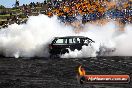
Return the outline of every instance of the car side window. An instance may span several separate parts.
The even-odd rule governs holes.
[[[63,43],[63,39],[58,39],[57,41],[56,39],[56,44],[62,44]]]
[[[69,39],[69,43],[73,43],[73,39],[71,39],[73,38]]]
[[[55,43],[56,44],[67,44],[67,39],[57,39]]]
[[[66,44],[67,44],[67,39],[63,39],[63,43]]]
[[[77,38],[76,42],[79,43],[81,42],[80,38]]]
[[[75,43],[80,43],[80,38],[70,38],[69,41],[69,43],[72,43],[70,44]]]
[[[73,44],[71,43],[76,43],[76,42],[75,38],[71,38],[69,39],[69,43]]]

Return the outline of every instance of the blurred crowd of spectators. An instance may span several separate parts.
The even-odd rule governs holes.
[[[38,3],[31,2],[28,6],[27,4],[23,4],[23,5],[18,7],[22,12],[24,15],[24,17],[28,18],[28,16],[41,14],[45,14],[49,16],[50,17],[54,16],[52,15],[57,15],[59,20],[60,19],[63,22],[72,22],[79,19],[76,17],[79,16],[81,17],[81,21],[84,23],[95,20],[102,19],[100,18],[115,19],[115,20],[117,19],[121,21],[123,23],[132,23],[132,1],[128,0],[122,4],[118,6],[117,3],[116,3],[111,0],[61,0],[63,1],[54,0],[52,1],[47,1],[49,2],[44,1],[43,3],[36,2]],[[11,18],[7,18],[8,21],[13,22],[13,21],[17,23],[21,23],[18,19],[22,17],[20,15],[16,13],[16,15],[12,16],[11,15],[14,13],[10,13],[10,17]],[[26,22],[25,20],[24,22]]]
[[[116,18],[121,19],[124,23],[127,22],[132,22],[132,3],[131,1],[127,1],[123,4],[118,7],[117,8],[117,3],[115,3],[109,0],[68,0],[61,2],[62,3],[55,1],[53,3],[53,7],[49,6],[49,9],[47,15],[49,16],[53,16],[53,14],[57,15],[62,21],[66,21],[71,22],[75,20],[76,18],[76,16],[80,15],[82,17],[82,21],[85,22],[87,22],[93,20],[101,19],[103,17],[113,19],[113,18],[115,19]]]
[[[28,5],[24,5],[23,4],[22,9],[26,16],[29,16],[31,12],[37,15],[41,13],[44,14],[48,15],[50,17],[54,16],[52,15],[57,15],[59,19],[63,22],[72,22],[78,18],[76,18],[78,15],[82,17],[82,20],[84,23],[87,22],[100,19],[104,17],[109,19],[113,19],[117,18],[123,20],[121,21],[125,23],[127,22],[131,23],[132,22],[131,18],[132,20],[132,2],[128,0],[121,5],[117,7],[117,3],[116,5],[112,0],[63,0],[61,1],[55,0],[47,2],[45,1],[42,3],[37,2],[37,3],[32,2]],[[37,9],[38,7],[42,7],[42,10],[38,11]]]

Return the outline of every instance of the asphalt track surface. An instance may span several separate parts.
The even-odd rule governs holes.
[[[1,56],[0,61],[0,88],[132,88],[132,78],[130,83],[124,84],[84,84],[82,85],[78,83],[76,75],[77,75],[78,71],[78,68],[81,64],[85,69],[87,74],[126,74],[130,75],[131,78],[132,76],[132,57],[106,57],[86,58],[41,58],[16,58],[18,59],[12,58],[2,58]]]

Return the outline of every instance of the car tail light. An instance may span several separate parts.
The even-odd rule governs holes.
[[[53,46],[49,45],[49,49],[52,49],[52,47]]]

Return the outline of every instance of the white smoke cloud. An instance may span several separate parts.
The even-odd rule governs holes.
[[[132,50],[132,38],[131,40],[132,36],[132,24],[127,25],[125,27],[125,31],[121,34],[116,37],[114,42],[116,43],[116,46],[115,46],[117,49],[115,53],[114,54],[114,55],[121,56],[132,56],[132,52],[131,54]]]
[[[76,49],[73,51],[72,52],[69,48],[68,50],[70,52],[62,55],[61,54],[61,58],[81,58],[92,57],[96,57],[96,49],[92,46],[82,46],[82,50],[78,50]]]
[[[69,35],[73,34],[72,29],[72,27],[68,26],[66,26],[58,21],[56,16],[52,17],[51,19],[48,17],[44,15],[40,15],[38,16],[32,16],[28,19],[27,24],[21,24],[23,25],[13,24],[8,26],[10,27],[3,29],[1,29],[0,34],[0,47],[1,53],[4,53],[4,55],[9,56],[14,56],[18,57],[19,55],[22,56],[28,57],[35,56],[48,56],[48,48],[46,44],[48,44],[48,43],[53,37],[58,36],[62,36]]]
[[[86,36],[94,40],[95,42],[93,45],[92,50],[85,46],[82,47],[84,48],[80,51],[74,50],[76,51],[70,51],[70,53],[63,56],[66,57],[83,57],[96,56],[96,51],[100,51],[99,50],[100,45],[106,46],[108,48],[116,48],[116,52],[110,55],[120,55],[118,56],[124,55],[122,56],[128,55],[132,56],[131,52],[132,50],[131,46],[132,44],[132,39],[131,41],[132,33],[132,25],[130,24],[125,26],[125,31],[122,32],[118,31],[118,26],[112,21],[102,26],[98,26],[100,25],[90,23],[83,25],[83,29],[84,31],[77,34],[74,31],[74,27],[66,25],[63,23],[59,22],[59,21],[56,16],[54,16],[51,18],[48,17],[44,15],[41,15],[37,16],[30,16],[26,24],[21,24],[23,25],[13,24],[8,26],[10,27],[3,29],[1,29],[0,32],[0,52],[4,54],[6,56],[13,56],[17,57],[21,56],[23,57],[42,56],[48,56],[48,43],[50,43],[53,38],[53,37],[64,36],[76,36],[74,35]]]

